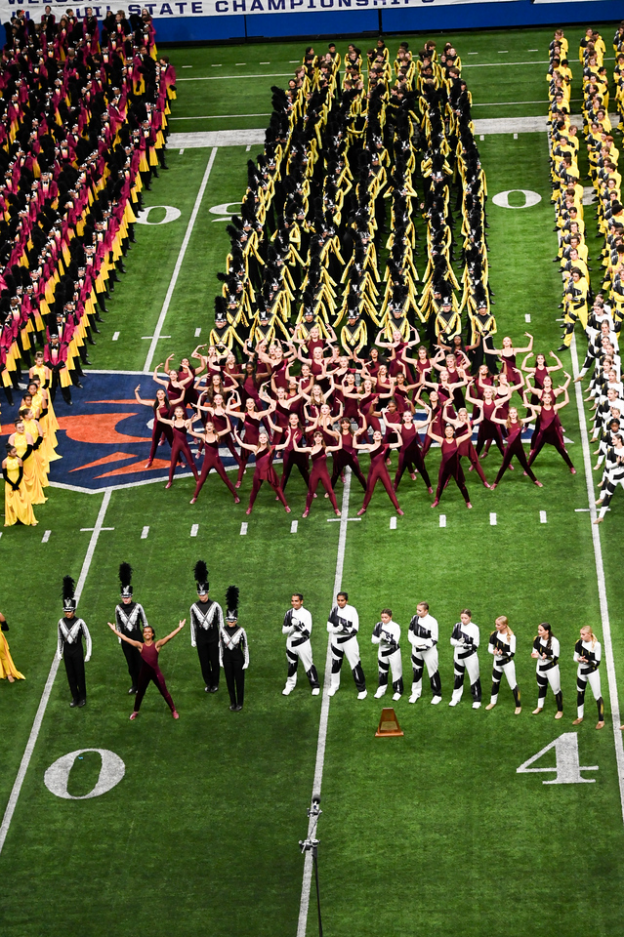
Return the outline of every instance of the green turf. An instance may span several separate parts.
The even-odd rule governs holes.
[[[3,937],[151,933],[183,937],[206,930],[212,937],[295,934],[303,868],[296,842],[304,836],[313,776],[320,704],[302,683],[287,701],[281,695],[286,666],[280,624],[292,591],[301,589],[313,614],[315,663],[323,671],[339,531],[325,499],[315,501],[310,517],[291,535],[291,518],[300,518],[306,493],[298,476],[289,483],[290,516],[263,490],[251,519],[243,514],[251,480],[247,473],[240,508],[213,475],[198,504],[191,508],[192,479],[181,479],[167,492],[158,484],[113,493],[93,561],[80,608],[94,635],[94,657],[87,666],[89,702],[85,710],[71,712],[64,672],[60,670],[1,859]],[[449,486],[437,511],[422,486],[405,476],[398,494],[406,514],[391,531],[392,509],[383,492],[376,494],[365,519],[348,524],[343,582],[360,612],[362,661],[372,691],[377,663],[369,635],[382,607],[390,604],[404,630],[419,599],[428,599],[441,627],[440,656],[445,701],[430,707],[427,689],[415,708],[404,698],[396,707],[405,738],[374,739],[381,704],[370,697],[359,704],[346,667],[341,691],[331,702],[323,788],[320,871],[326,934],[376,936],[519,934],[612,937],[622,920],[622,826],[606,671],[602,673],[608,728],[596,734],[591,693],[579,737],[580,764],[600,766],[591,787],[542,786],[543,774],[516,775],[516,768],[563,732],[574,731],[575,675],[571,647],[583,623],[601,632],[592,540],[586,491],[575,398],[562,418],[579,475],[571,477],[554,451],[541,454],[536,471],[546,487],[539,491],[516,469],[493,494],[467,476],[474,509],[468,513],[457,490]],[[4,755],[0,783],[0,811],[7,802],[54,652],[61,576],[80,570],[101,497],[56,490],[37,512],[38,528],[5,530],[0,546],[4,585],[1,609],[9,620],[11,648],[27,682],[0,686]],[[536,350],[548,351],[560,343],[556,319],[560,297],[546,141],[541,134],[487,136],[479,144],[491,194],[513,187],[538,191],[543,200],[531,209],[511,210],[489,205],[489,255],[500,337],[533,332]],[[241,588],[241,618],[252,643],[245,711],[231,715],[224,685],[216,696],[206,696],[187,629],[163,651],[162,666],[182,718],[175,724],[152,687],[136,724],[129,722],[128,680],[122,653],[106,626],[118,597],[117,565],[126,558],[135,566],[135,592],[161,636],[187,614],[194,595],[192,564],[204,555],[216,599],[232,581]],[[169,283],[208,160],[209,149],[169,150],[169,166],[145,196],[146,205],[173,205],[183,213],[174,224],[136,227],[137,239],[90,357],[95,368],[141,370]],[[174,351],[177,358],[206,338],[229,238],[208,208],[242,197],[248,155],[242,146],[219,148],[170,307],[155,363]],[[484,646],[495,615],[507,613],[518,636],[517,671],[525,708],[517,718],[504,682],[497,710],[472,712],[468,699],[448,710],[452,673],[450,631],[464,605],[472,607]],[[552,29],[454,36],[465,65],[472,50],[489,62],[504,48],[512,61],[543,62],[510,70],[465,68],[475,102],[544,99],[544,105],[475,109],[475,118],[545,113],[545,60]],[[60,801],[43,786],[43,773],[56,758],[82,747],[109,748],[125,760],[127,776],[111,793],[85,801]],[[172,115],[266,112],[269,86],[287,79],[180,82]],[[204,75],[243,60],[258,73],[293,69],[304,43],[171,51],[179,76]],[[529,715],[537,696],[530,644],[540,620],[551,620],[561,641],[565,719],[555,723],[551,697],[541,718]],[[617,612],[623,601],[619,547],[624,501],[616,496],[601,533],[619,679],[624,649]],[[97,771],[97,758],[88,757],[72,771],[70,791],[85,792]],[[218,130],[233,126],[218,120],[171,122],[174,131]],[[489,695],[489,655],[480,653],[485,702]],[[576,85],[578,30],[568,30]],[[501,461],[493,451],[483,464],[490,480]],[[362,503],[357,483],[351,488],[350,518]],[[405,630],[402,660],[407,684],[411,679]],[[233,122],[237,128],[265,126],[264,119]],[[433,450],[427,462],[433,478],[440,457]],[[248,534],[240,537],[241,520],[249,520]],[[145,396],[150,377],[139,376]],[[539,766],[554,765],[551,751]]]

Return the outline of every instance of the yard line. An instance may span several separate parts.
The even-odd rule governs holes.
[[[325,755],[330,699],[328,692],[330,686],[332,661],[331,646],[331,637],[328,637],[322,700],[312,798],[320,798]],[[333,595],[335,601],[337,593],[341,590],[348,523],[350,490],[352,473],[347,467],[343,490],[339,536]],[[302,889],[297,933],[297,937],[305,937],[310,897],[313,864],[311,851],[306,851],[305,856]],[[314,833],[318,819],[311,816],[308,829],[308,838]]]
[[[113,334],[112,339],[112,341],[117,341],[119,337],[120,333],[119,331],[115,331]]]
[[[531,321],[531,315],[529,314],[525,314],[525,321],[526,323],[530,323]]]
[[[216,157],[217,147],[212,150],[188,224],[175,267],[151,342],[145,363],[144,372],[149,373],[152,367],[153,361],[157,346],[181,268],[208,181]]]
[[[27,744],[11,793],[0,828],[0,855],[3,849],[10,826],[41,727],[60,662],[55,651],[52,663]],[[100,509],[81,571],[75,592],[75,600],[79,602],[93,558],[99,535],[103,527],[104,520],[111,496],[111,492],[107,490],[104,495]]]
[[[202,329],[200,328],[202,327],[199,327],[195,329],[194,337],[196,338],[200,337]]]
[[[291,523],[291,527],[290,530],[291,534],[293,534],[297,533],[298,529],[298,521],[294,519]]]
[[[575,389],[581,436],[590,516],[592,522],[591,527],[597,578],[604,647],[612,717],[612,721],[623,823],[624,821],[624,747],[620,727],[620,716],[617,683],[611,634],[599,526],[592,523],[597,515],[594,498],[592,469],[586,420],[580,383],[575,383]],[[571,346],[571,354],[574,378],[578,377],[579,369],[575,337],[573,336]]]
[[[547,523],[547,513],[545,510],[541,510],[540,513],[540,523],[545,524]]]

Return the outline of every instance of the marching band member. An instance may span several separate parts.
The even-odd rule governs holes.
[[[518,715],[521,711],[521,699],[516,677],[514,658],[516,649],[516,637],[509,626],[507,616],[499,616],[495,621],[495,630],[490,635],[488,646],[488,652],[493,655],[492,689],[490,702],[485,708],[489,710],[493,709],[497,702],[503,674],[504,673],[514,696],[515,704],[514,714]]]
[[[354,606],[348,604],[348,593],[339,591],[336,602],[330,613],[327,624],[327,629],[331,636],[332,667],[331,682],[327,695],[332,696],[339,690],[341,670],[345,654],[351,668],[358,693],[357,698],[361,700],[366,698],[367,694],[364,673],[361,664],[359,646],[357,636],[359,629],[359,618],[358,613]]]
[[[121,602],[115,607],[115,618],[117,630],[136,641],[142,642],[142,630],[148,624],[144,609],[140,603],[136,603],[133,598],[133,588],[131,584],[133,569],[128,563],[121,563],[119,567],[119,577],[121,585]],[[138,680],[142,662],[140,651],[135,647],[127,642],[123,642],[120,637],[119,641],[125,656],[132,685],[128,691],[129,695],[136,694],[138,686]]]
[[[413,616],[410,622],[408,633],[408,639],[412,646],[412,653],[411,657],[413,672],[413,679],[409,703],[415,703],[420,697],[422,693],[422,678],[425,664],[426,664],[430,681],[432,693],[431,703],[437,705],[442,700],[441,680],[439,672],[439,665],[437,644],[439,635],[439,628],[437,620],[430,614],[428,602],[420,602],[417,607],[417,614]]]
[[[455,624],[451,637],[450,642],[454,649],[454,687],[452,696],[449,706],[454,707],[460,702],[463,692],[465,674],[467,670],[470,682],[470,689],[473,699],[472,709],[478,709],[481,705],[481,686],[479,674],[479,663],[477,650],[479,645],[480,635],[478,626],[472,622],[472,612],[468,609],[463,609],[460,614],[460,622]]]
[[[403,691],[402,662],[400,648],[400,640],[401,628],[393,619],[392,610],[386,608],[381,611],[380,620],[374,627],[371,640],[373,644],[378,644],[378,671],[379,677],[378,688],[375,694],[376,699],[380,698],[387,692],[390,669],[392,676],[392,684],[394,691],[393,700],[397,701],[401,698]]]
[[[300,660],[309,679],[312,695],[316,696],[320,694],[320,686],[317,671],[314,665],[310,638],[312,627],[312,615],[303,605],[303,595],[299,593],[293,593],[291,599],[291,608],[285,614],[281,633],[287,635],[286,644],[286,654],[288,665],[287,680],[281,695],[288,696],[296,686],[298,665]]]
[[[560,644],[558,640],[552,633],[552,626],[545,622],[538,625],[538,633],[534,640],[531,657],[537,659],[536,674],[538,689],[538,705],[532,714],[540,714],[543,710],[549,682],[557,704],[557,712],[554,719],[560,719],[563,715],[563,703],[560,680],[560,670],[558,662],[560,654]]]
[[[238,624],[238,610],[239,588],[230,585],[226,594],[226,612],[225,621],[220,630],[220,661],[224,671],[230,699],[230,711],[239,712],[243,709],[244,699],[245,671],[249,665],[249,652],[248,641],[245,629]]]
[[[220,665],[220,634],[223,623],[223,611],[219,604],[209,598],[209,591],[208,570],[205,562],[201,560],[195,564],[194,575],[197,586],[198,599],[190,608],[191,645],[197,649],[202,675],[205,685],[205,692],[216,693],[219,687]]]
[[[87,626],[82,618],[77,618],[75,613],[77,605],[74,595],[75,583],[71,576],[65,576],[63,580],[63,605],[64,617],[58,621],[58,630],[57,651],[58,659],[64,661],[68,681],[72,697],[70,707],[84,707],[86,703],[86,685],[84,664],[90,660],[92,649],[91,637]],[[83,645],[83,637],[86,642],[86,655]]]
[[[584,626],[580,631],[580,639],[575,643],[574,661],[578,662],[577,677],[577,719],[573,721],[573,725],[578,725],[583,722],[584,714],[584,702],[587,685],[589,683],[598,707],[598,721],[595,729],[604,729],[604,703],[601,692],[601,685],[599,669],[601,658],[601,645],[592,631],[591,626]]]

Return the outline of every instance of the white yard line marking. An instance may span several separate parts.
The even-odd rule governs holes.
[[[525,321],[526,323],[530,323],[531,321],[531,315],[529,314],[525,314]]]
[[[43,535],[41,543],[46,543],[49,541],[52,530],[46,530]]]
[[[196,338],[200,337],[202,329],[200,328],[202,327],[199,327],[195,329],[195,333],[194,334]]]
[[[148,535],[149,535],[150,527],[145,525],[142,529],[141,535],[141,539],[147,539]]]
[[[480,53],[476,52],[468,52],[468,55],[477,55]]]
[[[489,516],[490,520],[490,525],[493,526],[497,526],[497,514],[493,512],[491,512]]]
[[[262,61],[258,63],[261,65],[267,65],[271,64],[270,61]]]
[[[540,523],[545,524],[547,523],[547,512],[541,509],[540,514]]]
[[[184,151],[184,148],[181,148],[179,151],[179,155],[183,155]]]
[[[397,527],[397,517],[393,515],[390,519],[389,525],[389,529],[396,529]]]
[[[291,527],[290,530],[291,534],[293,534],[297,533],[298,529],[298,521],[294,519],[291,523]]]
[[[439,518],[439,524],[440,528],[445,528],[446,526],[446,515],[442,514],[441,514]]]
[[[170,339],[172,335],[164,335],[160,334],[159,339],[163,340],[164,339]],[[155,337],[153,336],[142,336],[142,340],[150,340],[150,341]]]
[[[191,528],[190,535],[190,537],[197,537],[199,528],[199,524],[193,524]]]
[[[41,727],[60,662],[55,651],[53,660],[21,763],[11,793],[0,828],[0,855],[3,849],[10,826]],[[76,601],[79,602],[93,558],[100,532],[108,528],[103,527],[104,519],[111,496],[111,491],[105,491],[100,509],[81,571],[75,592]]]
[[[248,522],[242,522],[241,524],[240,535],[242,536],[247,535],[248,526]]]
[[[591,513],[591,509],[589,508],[578,508],[580,509],[575,509],[575,512],[578,513]]]
[[[240,63],[235,63],[236,68],[237,67],[244,66],[247,64],[244,62]]]
[[[508,50],[500,50],[499,49],[498,54],[509,54]]]
[[[251,144],[248,144],[246,147],[246,152],[250,152],[251,148]]]
[[[485,138],[483,134],[480,135],[480,140],[483,141],[484,141]]]
[[[328,637],[317,750],[312,796],[320,798],[324,763],[330,700],[328,692],[330,686],[332,661],[331,646],[331,638]],[[341,507],[340,527],[333,594],[334,601],[337,593],[341,590],[348,524],[349,499],[352,474],[350,468],[346,468]],[[306,851],[305,856],[300,909],[297,932],[297,937],[305,937],[310,897],[313,864],[311,851]],[[308,838],[312,835],[318,819],[311,817],[308,829]]]
[[[144,368],[145,373],[150,373],[158,341],[161,335],[164,323],[187,249],[204,194],[217,153],[217,147],[212,150],[189,221],[174,270],[154,333],[151,341]]]
[[[518,139],[518,133],[514,133],[513,135],[513,139]]]
[[[185,69],[189,68],[193,68],[193,66],[191,65],[182,65],[182,68]]]
[[[589,509],[592,522],[591,527],[596,569],[604,648],[610,700],[620,796],[623,822],[624,822],[624,747],[620,727],[620,715],[616,674],[608,608],[599,526],[593,523],[597,516],[594,500],[593,480],[591,462],[591,456],[581,387],[581,383],[576,383],[575,388],[581,435]],[[571,354],[574,378],[578,376],[579,371],[575,337],[573,336],[571,346]]]
[[[120,333],[119,331],[115,331],[113,334],[112,339],[112,341],[117,341],[119,337]]]
[[[529,49],[526,51],[530,53],[534,52],[538,52],[540,50],[538,49]]]
[[[213,63],[211,67],[222,67],[222,64],[215,64]]]

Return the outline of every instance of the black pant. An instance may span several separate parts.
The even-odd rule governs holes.
[[[197,641],[197,648],[202,674],[206,687],[218,687],[219,683],[220,669],[218,639],[211,642],[203,641],[200,636]]]
[[[139,675],[141,669],[142,661],[140,650],[122,640],[122,648],[126,659],[132,687],[137,688]]]
[[[245,672],[243,669],[244,658],[239,648],[233,651],[223,650],[223,667],[231,703],[233,705],[243,705],[244,699],[244,694]]]
[[[63,654],[64,661],[69,685],[72,696],[74,700],[79,701],[86,698],[86,688],[84,658],[84,654],[82,644],[75,647],[66,644]]]

